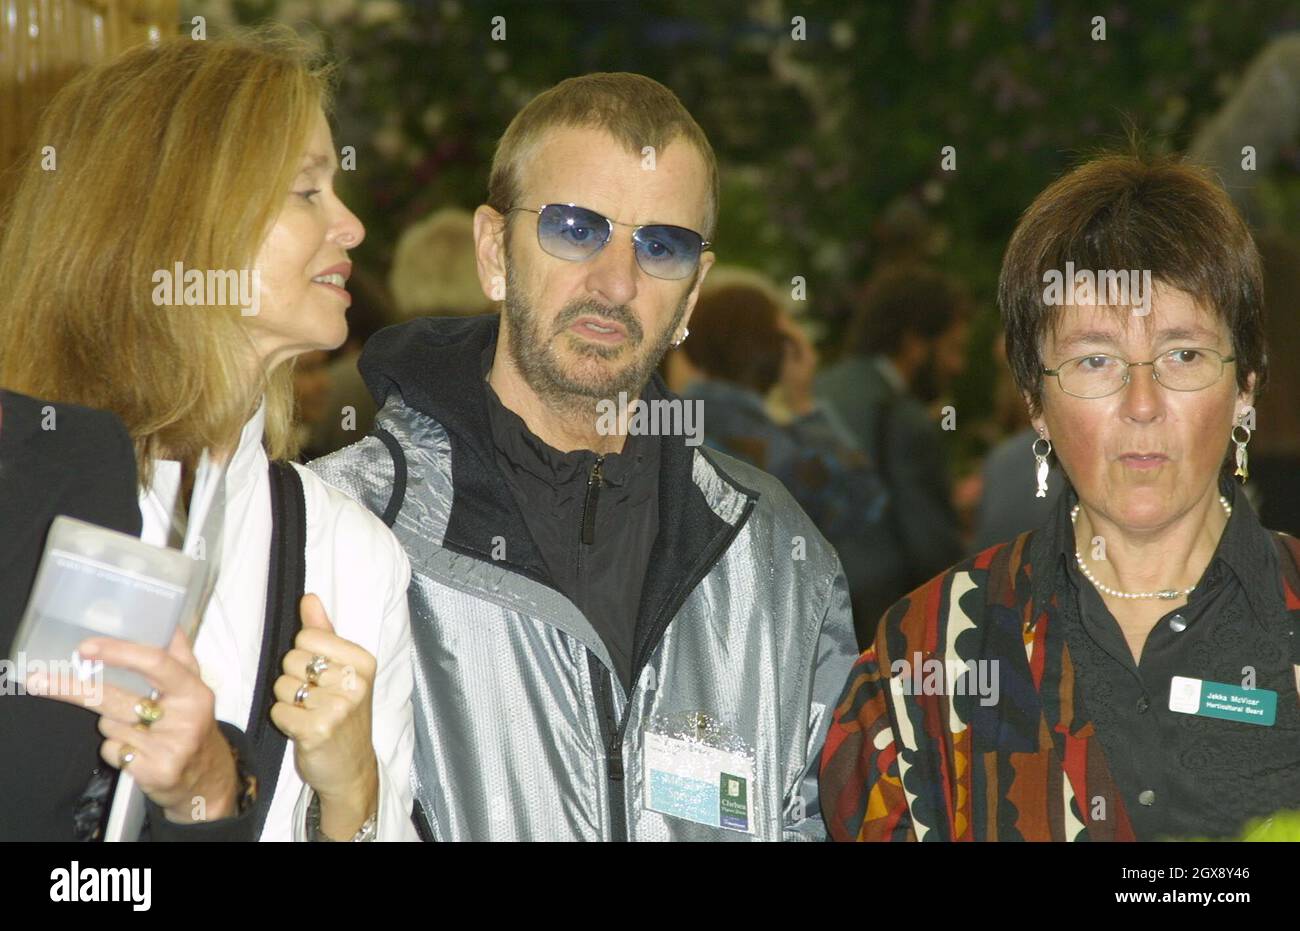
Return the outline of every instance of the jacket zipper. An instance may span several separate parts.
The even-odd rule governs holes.
[[[589,546],[594,544],[595,524],[599,493],[602,483],[601,467],[605,456],[602,454],[597,456],[589,476],[583,508],[581,536],[582,543]]]
[[[613,690],[614,686],[612,674],[591,651],[587,651],[589,671],[598,709],[600,734],[605,746],[605,755],[610,831],[610,840],[620,842],[627,840],[624,780],[624,765],[622,749],[622,733],[614,713]]]
[[[602,730],[607,739],[606,755],[609,790],[612,841],[627,842],[625,774],[623,752],[623,740],[630,716],[633,697],[629,694],[621,720],[615,721],[613,699],[613,673],[603,667],[593,654],[589,653],[592,680],[597,686],[602,715]],[[633,688],[649,658],[687,596],[707,574],[747,521],[755,503],[750,501],[737,522],[709,552],[687,584],[679,589],[679,594],[657,614],[648,637],[639,655],[633,657]]]

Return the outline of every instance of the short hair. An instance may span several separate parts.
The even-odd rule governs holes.
[[[930,267],[913,262],[883,268],[871,277],[863,288],[849,326],[846,343],[850,352],[863,355],[892,354],[900,348],[905,334],[914,333],[926,339],[934,339],[968,316],[969,300],[965,288],[955,279]]]
[[[1004,256],[998,287],[998,299],[1005,333],[1006,355],[1018,389],[1027,395],[1034,413],[1041,409],[1044,337],[1059,325],[1060,308],[1045,304],[1045,275],[1052,269],[1064,275],[1068,261],[1078,270],[1149,270],[1153,282],[1181,290],[1226,324],[1231,336],[1239,389],[1246,390],[1249,373],[1255,372],[1257,390],[1263,387],[1267,368],[1262,320],[1262,276],[1258,251],[1244,220],[1210,172],[1174,155],[1111,154],[1085,163],[1056,180],[1035,198],[1018,223]],[[1131,314],[1131,306],[1107,305],[1119,318]]]
[[[34,156],[27,161],[0,240],[0,384],[48,400],[109,410],[121,417],[135,444],[141,484],[150,482],[154,458],[196,459],[204,448],[221,448],[236,442],[259,396],[265,394],[267,409],[265,440],[271,458],[294,457],[292,365],[282,363],[260,383],[250,384],[246,364],[252,342],[237,306],[159,307],[153,303],[154,271],[180,262],[189,269],[249,269],[291,190],[318,106],[328,111],[331,68],[285,26],[227,38],[195,41],[186,36],[134,49],[77,75],[49,103],[31,143],[57,150],[58,171],[44,171]]]
[[[647,145],[661,153],[671,143],[682,138],[698,151],[708,171],[708,198],[705,215],[705,229],[699,231],[707,241],[713,239],[718,216],[719,182],[717,160],[704,132],[672,91],[653,79],[633,72],[592,73],[567,79],[534,97],[513,119],[497,144],[489,175],[487,204],[500,213],[519,205],[522,187],[521,170],[549,129],[561,127],[601,129],[613,136],[626,150],[638,156]]]
[[[690,334],[681,348],[690,362],[708,376],[766,394],[778,381],[784,356],[786,338],[779,328],[779,317],[783,309],[767,288],[748,283],[732,283],[713,288],[703,287],[690,319]]]
[[[492,303],[484,294],[477,273],[472,214],[463,209],[447,207],[404,229],[398,241],[389,277],[390,289],[398,312],[405,317],[424,315],[465,315],[486,313],[492,309]]]

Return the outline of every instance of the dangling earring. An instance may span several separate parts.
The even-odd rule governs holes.
[[[1047,495],[1047,478],[1049,471],[1047,457],[1051,454],[1052,448],[1050,440],[1046,438],[1044,429],[1039,428],[1039,437],[1035,439],[1031,447],[1036,461],[1036,473],[1037,485],[1035,497],[1044,499]],[[1039,452],[1039,443],[1046,443],[1045,451]]]
[[[678,348],[686,339],[689,335],[689,328],[683,328],[683,332],[681,337],[673,341],[670,345],[674,348]]]
[[[1243,424],[1242,419],[1233,427],[1230,436],[1236,447],[1235,453],[1236,465],[1234,476],[1240,479],[1240,483],[1244,485],[1248,478],[1248,460],[1247,445],[1253,432]],[[1237,430],[1245,430],[1245,439],[1238,439]]]

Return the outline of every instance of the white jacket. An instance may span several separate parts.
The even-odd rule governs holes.
[[[410,577],[409,560],[386,526],[368,511],[303,467],[295,467],[303,482],[306,507],[306,593],[318,594],[337,635],[361,646],[378,659],[372,694],[372,734],[379,774],[378,840],[415,840],[410,773],[413,750],[411,638],[406,593]],[[216,718],[246,729],[257,676],[263,636],[272,516],[267,456],[262,444],[266,410],[263,405],[245,426],[226,475],[224,524],[218,580],[193,645],[204,682],[214,691]],[[151,487],[140,496],[144,540],[157,545],[178,545],[185,535],[185,517],[176,507],[182,474],[179,462],[158,460]],[[286,749],[261,840],[306,840],[305,817],[312,792],[297,774],[291,740]]]

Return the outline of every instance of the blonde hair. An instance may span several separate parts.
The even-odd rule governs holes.
[[[513,119],[497,145],[490,171],[487,204],[502,213],[514,206],[538,207],[518,202],[522,189],[521,169],[549,129],[560,127],[603,129],[615,138],[628,151],[639,156],[647,145],[660,152],[679,137],[694,146],[703,159],[710,179],[705,228],[699,231],[707,241],[713,239],[718,216],[719,178],[716,157],[703,131],[673,92],[655,80],[632,72],[595,73],[567,79],[533,98]]]
[[[389,278],[390,291],[399,312],[406,317],[422,315],[462,315],[488,313],[493,309],[492,304],[484,294],[477,273],[472,213],[458,208],[444,208],[403,230],[397,244]]]
[[[268,406],[264,442],[272,459],[294,456],[292,365],[286,362],[251,385],[247,373],[252,343],[235,306],[154,306],[154,272],[182,263],[185,269],[250,269],[296,175],[317,108],[329,107],[329,72],[289,29],[273,28],[203,42],[180,37],[137,49],[79,74],[50,101],[31,148],[54,147],[56,170],[43,171],[34,152],[24,172],[0,241],[0,385],[40,398],[109,410],[120,416],[134,441],[142,486],[151,480],[153,459],[174,458],[193,463],[203,449],[232,447],[263,392]]]

